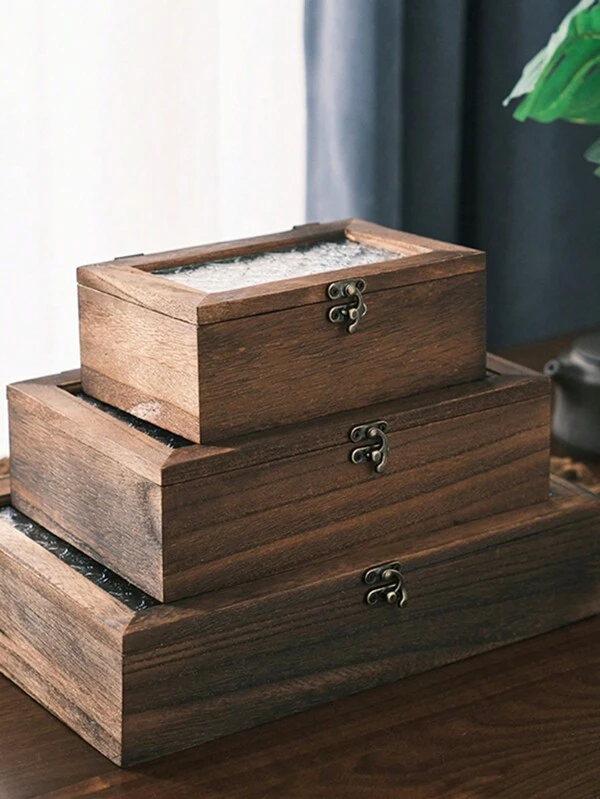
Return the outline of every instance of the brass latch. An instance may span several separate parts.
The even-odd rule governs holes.
[[[329,285],[327,292],[328,298],[334,300],[346,298],[350,301],[346,304],[333,306],[328,313],[329,321],[336,323],[348,323],[346,330],[349,334],[355,332],[361,319],[367,314],[367,308],[362,295],[366,288],[366,282],[360,278],[335,282]]]
[[[407,601],[408,597],[404,578],[400,570],[400,565],[397,561],[373,567],[366,571],[363,577],[364,583],[368,585],[374,585],[381,582],[386,584],[371,590],[366,594],[365,600],[367,604],[372,606],[380,603],[395,604],[399,607],[404,607]]]
[[[375,471],[380,474],[384,471],[389,452],[389,441],[387,435],[388,427],[388,423],[384,420],[372,422],[367,424],[356,426],[350,430],[349,437],[354,444],[363,441],[371,442],[368,445],[356,448],[351,451],[350,456],[352,463],[359,464],[370,460],[375,466]]]

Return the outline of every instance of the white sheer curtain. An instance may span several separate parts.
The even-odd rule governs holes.
[[[285,228],[304,220],[305,122],[301,0],[0,0],[0,180],[2,203],[0,218],[0,391],[7,382],[74,367],[78,362],[75,266],[131,252],[146,252]],[[0,400],[0,455],[8,450],[5,401]]]

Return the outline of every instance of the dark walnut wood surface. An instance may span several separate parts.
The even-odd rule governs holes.
[[[550,381],[538,375],[514,375],[514,365],[496,369],[491,364],[488,379],[389,403],[292,426],[207,447],[183,441],[175,450],[164,439],[165,433],[122,413],[108,413],[78,394],[78,371],[12,385],[8,388],[10,428],[12,504],[23,513],[104,564],[158,600],[170,602],[227,587],[232,583],[270,577],[279,570],[302,567],[305,563],[339,555],[365,543],[385,539],[400,518],[404,529],[417,525],[422,533],[543,501],[548,493]],[[359,422],[386,419],[391,455],[383,475],[377,475],[370,464],[352,464],[349,431]]]
[[[5,799],[71,799],[79,796],[118,799],[249,799],[344,798],[396,797],[400,799],[596,799],[600,794],[600,616],[539,637],[346,699],[130,770],[117,769],[6,679],[0,678],[0,798]],[[539,368],[547,353],[536,359],[512,350],[508,356]]]
[[[195,442],[209,443],[320,418],[328,414],[362,409],[375,404],[485,377],[485,281],[483,252],[416,237],[356,219],[336,223],[312,224],[274,235],[90,265],[78,269],[82,389],[88,394]],[[331,241],[346,241],[379,248],[398,256],[353,267],[288,278],[222,291],[205,291],[180,284],[152,272],[228,257],[239,257]],[[360,280],[369,312],[360,322],[360,336],[348,336],[344,325],[332,325],[328,315],[334,307],[329,294],[334,281]],[[291,391],[290,373],[300,377]]]
[[[393,797],[397,799],[530,799],[595,799],[600,793],[600,617],[540,637],[430,672],[132,769],[120,771],[5,679],[0,680],[0,795],[3,799],[96,797],[104,799],[242,799],[303,799]]]

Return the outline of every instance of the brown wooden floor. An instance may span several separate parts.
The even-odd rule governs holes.
[[[598,617],[531,640],[408,679],[128,771],[113,766],[8,681],[0,677],[0,799],[95,797],[118,799],[298,799],[368,799],[504,799],[598,799],[600,795],[600,621]],[[527,351],[519,359],[536,367],[553,353]]]

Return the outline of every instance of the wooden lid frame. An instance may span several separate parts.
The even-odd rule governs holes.
[[[350,219],[324,224],[307,224],[279,233],[234,241],[203,245],[148,255],[135,255],[118,258],[113,261],[84,266],[78,268],[78,282],[83,285],[194,325],[202,325],[327,301],[324,287],[333,281],[359,276],[368,280],[370,292],[484,270],[485,258],[482,252],[397,231],[357,219]],[[171,268],[310,245],[344,238],[349,241],[398,252],[401,258],[271,282],[220,292],[208,292],[179,284],[153,272],[158,269]]]

